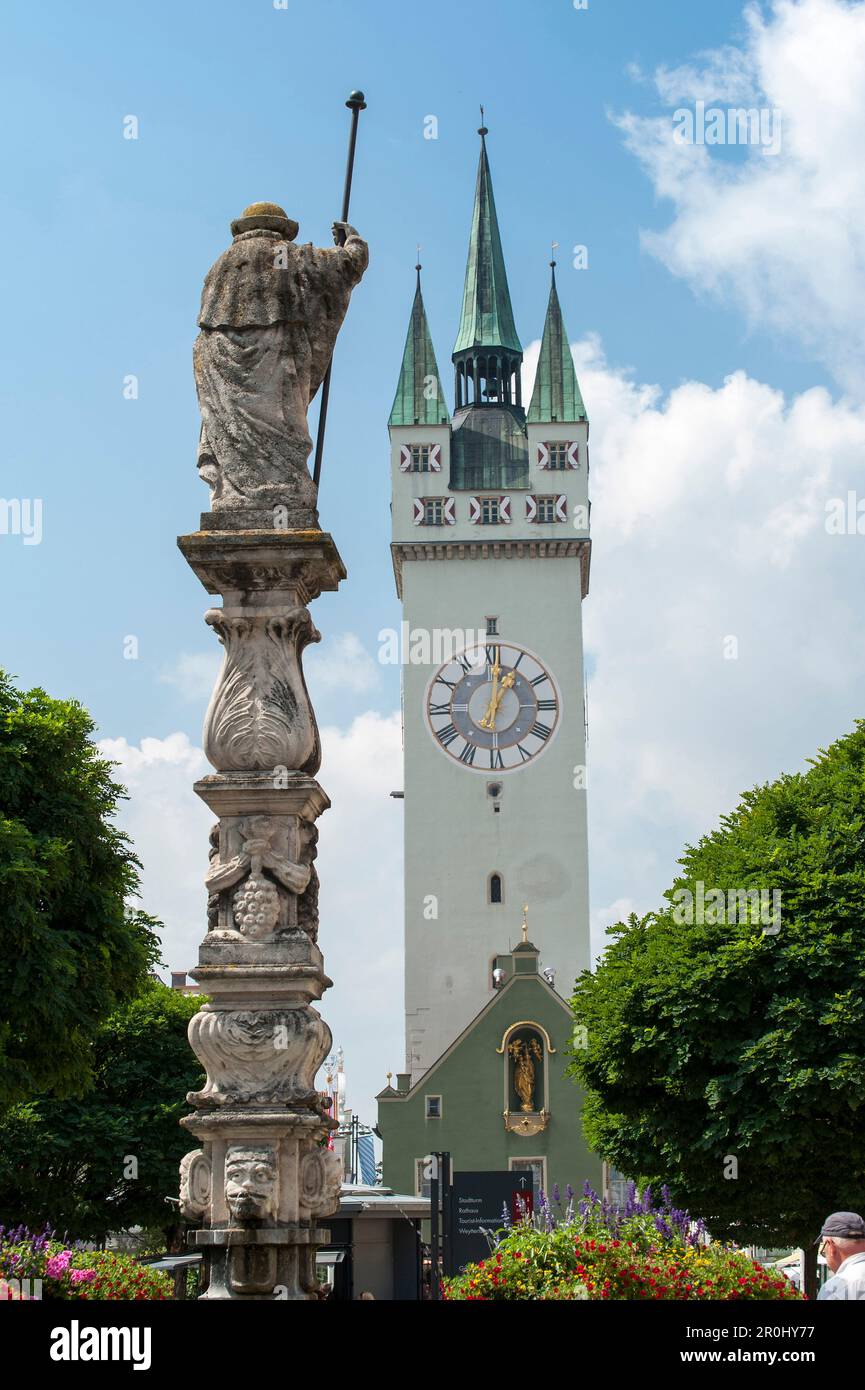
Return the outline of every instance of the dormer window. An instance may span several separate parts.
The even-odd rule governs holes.
[[[400,471],[406,473],[436,473],[441,471],[441,444],[419,443],[400,446]]]
[[[567,496],[562,494],[531,494],[525,498],[526,506],[526,517],[527,521],[540,524],[545,524],[568,521],[567,502]]]
[[[410,445],[411,461],[411,472],[430,472],[430,458],[431,446],[427,444]]]
[[[542,469],[553,470],[579,469],[579,446],[577,442],[571,441],[548,441],[538,444],[538,466]]]
[[[456,521],[456,499],[451,497],[430,497],[413,499],[413,521],[415,525],[434,526],[454,525]]]
[[[509,496],[488,495],[469,497],[469,518],[472,523],[482,525],[496,525],[511,522],[511,500]]]

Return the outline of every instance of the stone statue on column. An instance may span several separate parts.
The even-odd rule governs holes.
[[[316,777],[320,761],[319,735],[301,667],[303,649],[320,638],[306,606],[323,591],[334,591],[346,574],[331,536],[319,529],[315,487],[306,465],[311,447],[306,412],[327,368],[350,298],[367,265],[367,246],[350,225],[334,224],[335,248],[294,245],[298,226],[274,203],[256,203],[232,223],[233,243],[206,275],[193,360],[202,421],[197,467],[211,489],[211,510],[202,515],[200,529],[177,542],[207,591],[223,601],[205,614],[226,652],[205,719],[204,748],[214,771],[194,787],[216,816],[205,873],[207,928],[194,975],[208,999],[190,1023],[190,1042],[207,1073],[203,1088],[187,1097],[195,1110],[181,1122],[200,1143],[181,1164],[181,1211],[196,1227],[190,1239],[205,1254],[205,1299],[307,1299],[315,1296],[315,1250],[329,1235],[317,1222],[337,1210],[341,1177],[338,1158],[325,1147],[333,1122],[315,1090],[315,1075],[331,1047],[331,1033],[314,1006],[330,984],[318,944],[317,818],[330,804]]]

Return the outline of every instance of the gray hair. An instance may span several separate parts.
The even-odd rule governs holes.
[[[844,1255],[849,1255],[865,1249],[865,1237],[829,1237]]]

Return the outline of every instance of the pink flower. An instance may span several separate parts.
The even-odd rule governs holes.
[[[93,1280],[96,1276],[96,1270],[92,1269],[75,1269],[70,1272],[70,1278],[72,1282],[76,1284]]]
[[[72,1255],[71,1251],[65,1250],[52,1257],[46,1262],[45,1273],[46,1277],[52,1279],[61,1279],[65,1273]]]

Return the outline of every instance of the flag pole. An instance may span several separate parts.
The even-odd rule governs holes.
[[[360,111],[367,108],[362,91],[353,91],[345,103],[351,111],[351,122],[341,217],[342,222],[348,221],[358,123]],[[319,417],[315,449],[313,479],[316,489],[320,481],[326,420],[328,407],[332,362],[331,358],[322,382]]]

